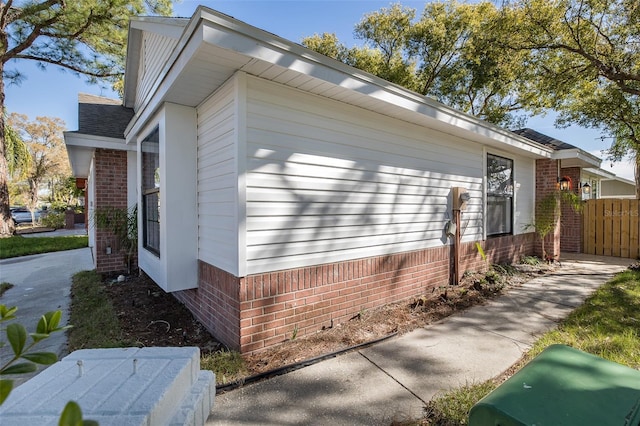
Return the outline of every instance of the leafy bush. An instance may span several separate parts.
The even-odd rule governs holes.
[[[41,218],[41,224],[46,227],[51,228],[59,229],[65,227],[65,213],[55,212],[51,212]]]

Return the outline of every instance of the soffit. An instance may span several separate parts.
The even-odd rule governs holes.
[[[495,148],[536,158],[551,156],[551,149],[521,136],[445,106],[428,98],[309,50],[301,46],[206,8],[199,8],[166,67],[164,80],[158,83],[156,88],[137,115],[136,120],[144,122],[165,101],[194,107],[198,105],[238,71],[304,91],[460,137]],[[131,124],[126,133],[144,123]]]

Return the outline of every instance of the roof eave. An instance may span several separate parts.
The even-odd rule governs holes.
[[[228,37],[220,37],[214,40],[217,46],[265,63],[278,65],[284,55],[292,55],[287,62],[288,69],[335,85],[342,88],[400,108],[408,115],[412,114],[431,119],[458,131],[471,135],[479,142],[515,150],[536,158],[551,158],[553,150],[539,143],[459,111],[400,86],[305,48],[302,46],[205,7],[199,6],[186,27],[165,68],[162,80],[157,83],[125,131],[125,136],[128,141],[155,112],[160,105],[167,100],[167,92],[177,80],[191,58],[203,44],[208,42],[203,26],[207,25],[214,30],[222,30],[247,39],[242,43],[238,42],[226,45]],[[236,72],[243,68],[238,66]]]
[[[561,160],[561,167],[570,167],[593,168],[600,168],[602,160],[594,155],[578,148],[574,148],[572,149],[566,149],[554,151],[551,157],[552,159]]]

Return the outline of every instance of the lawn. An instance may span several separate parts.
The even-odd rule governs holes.
[[[127,341],[122,334],[117,316],[102,284],[102,276],[94,271],[85,271],[74,274],[71,291],[72,296],[69,323],[74,326],[68,333],[68,345],[69,353],[79,349],[90,348],[98,348],[121,347],[129,346],[131,342]]]
[[[71,236],[49,237],[39,237],[27,238],[19,236],[13,236],[8,238],[0,238],[0,259],[58,251],[68,250],[86,247],[88,246],[88,236]]]
[[[583,305],[574,310],[560,325],[557,329],[543,335],[521,361],[521,367],[551,344],[565,344],[581,350],[636,369],[640,368],[640,267],[635,267],[617,275],[588,298]],[[469,385],[451,391],[433,399],[428,405],[426,418],[414,423],[421,425],[439,425],[454,426],[467,424],[467,414],[473,405],[495,388],[498,384],[494,379],[483,383]]]

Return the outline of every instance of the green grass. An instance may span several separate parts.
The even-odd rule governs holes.
[[[14,285],[10,283],[6,282],[1,282],[0,285],[0,297],[8,290],[15,286]]]
[[[101,276],[94,271],[84,271],[74,275],[71,290],[72,297],[71,302],[69,323],[74,327],[69,330],[68,348],[70,352],[78,349],[120,347],[129,346],[127,341],[122,338],[122,333],[117,316],[101,282]]]
[[[604,358],[636,369],[640,368],[640,270],[627,270],[617,275],[588,298],[583,305],[574,310],[560,325],[557,329],[544,334],[524,357],[524,361],[530,360],[551,344],[564,344]],[[491,380],[486,382],[458,388],[434,398],[427,407],[426,416],[419,424],[446,426],[466,425],[468,412],[473,405],[498,385]]]
[[[88,236],[41,237],[25,238],[20,236],[14,236],[7,238],[0,238],[0,259],[58,251],[68,250],[86,247],[88,246]]]
[[[218,351],[213,353],[201,356],[201,368],[205,370],[210,370],[214,372],[216,376],[216,384],[221,385],[234,382],[241,379],[246,376],[247,372],[246,366],[244,360],[238,352],[234,351]]]

